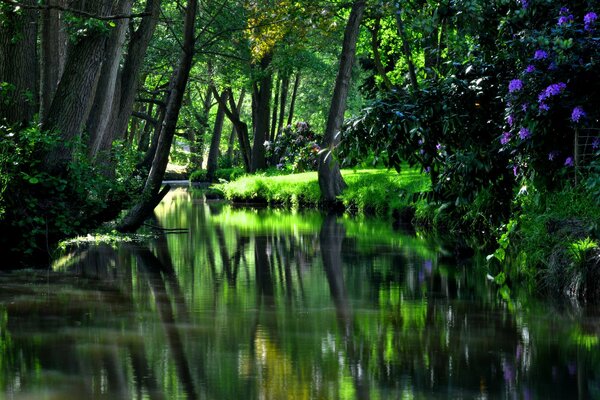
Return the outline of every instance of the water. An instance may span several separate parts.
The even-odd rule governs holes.
[[[238,209],[223,204],[203,202],[183,190],[176,190],[158,207],[156,225],[177,229],[146,245],[128,244],[82,248],[58,260],[50,271],[20,271],[0,275],[0,399],[428,399],[432,398],[491,399],[600,398],[600,314],[595,307],[546,303],[517,294],[510,304],[498,299],[497,288],[485,279],[485,271],[474,262],[458,264],[435,244],[391,229],[388,223],[281,211]]]

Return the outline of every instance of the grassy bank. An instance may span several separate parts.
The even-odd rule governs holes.
[[[400,174],[393,170],[379,169],[341,170],[348,187],[340,198],[345,208],[354,212],[382,215],[386,215],[395,210],[400,210],[413,205],[416,198],[421,194],[430,190],[430,182],[428,176],[415,169],[404,168]],[[235,181],[214,186],[222,191],[227,199],[234,202],[247,203],[264,203],[274,205],[313,207],[319,207],[320,193],[316,171],[298,174],[275,176],[257,175],[241,177]]]

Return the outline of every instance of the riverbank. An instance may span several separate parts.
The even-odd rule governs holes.
[[[431,189],[429,177],[417,169],[405,168],[399,173],[393,170],[379,169],[342,170],[342,174],[348,186],[339,199],[345,210],[354,213],[383,216],[400,215],[407,213],[414,215],[415,205],[418,199],[425,196]],[[274,176],[269,176],[262,174],[242,177],[231,182],[213,185],[213,187],[223,192],[226,199],[235,203],[262,204],[296,207],[318,208],[320,204],[320,191],[316,171],[297,174]]]

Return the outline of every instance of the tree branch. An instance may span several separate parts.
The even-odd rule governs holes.
[[[0,2],[16,7],[26,9],[50,10],[52,9],[70,13],[92,19],[103,20],[101,21],[138,18],[151,15],[151,14],[146,12],[130,14],[119,14],[104,16],[97,15],[80,10],[70,8],[55,4],[54,5],[46,4],[26,4],[13,0],[0,0]]]

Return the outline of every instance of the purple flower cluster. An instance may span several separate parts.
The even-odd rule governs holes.
[[[525,140],[529,138],[531,135],[530,129],[523,127],[519,129],[519,136],[521,140]]]
[[[510,132],[504,132],[501,137],[500,139],[500,143],[503,145],[506,145],[510,140],[512,136]]]
[[[523,82],[519,79],[514,79],[509,82],[509,84],[508,89],[510,93],[517,92],[515,91],[520,91],[523,87]]]
[[[600,137],[595,137],[592,143],[592,147],[594,150],[598,150],[596,149],[600,148]]]
[[[598,17],[596,13],[594,12],[588,12],[584,17],[584,30],[589,31],[593,30],[593,26],[595,23]]]
[[[525,73],[533,73],[536,69],[534,65],[528,65],[525,70]]]
[[[528,5],[528,0],[519,0],[520,3],[523,9],[527,9],[529,4]]]
[[[559,153],[558,151],[553,151],[548,154],[548,159],[549,161],[553,161],[555,158]]]
[[[572,122],[578,123],[579,122],[581,118],[586,116],[586,114],[582,107],[578,106],[572,110],[571,118]]]
[[[560,15],[558,19],[558,23],[556,23],[560,26],[565,25],[567,25],[574,21],[572,20],[574,19],[568,8],[564,7],[562,7],[560,11]]]
[[[550,107],[545,103],[544,102],[540,102],[539,105],[539,109],[543,111],[549,111]]]
[[[566,90],[566,84],[562,82],[558,82],[560,83],[552,84],[550,85],[539,94],[538,99],[540,103],[549,98],[553,96],[559,95],[565,88]]]
[[[548,54],[545,50],[539,49],[535,51],[534,56],[533,58],[536,60],[542,60],[548,58]]]
[[[508,125],[512,127],[514,124],[514,116],[511,114],[509,114],[507,118],[507,121]]]

